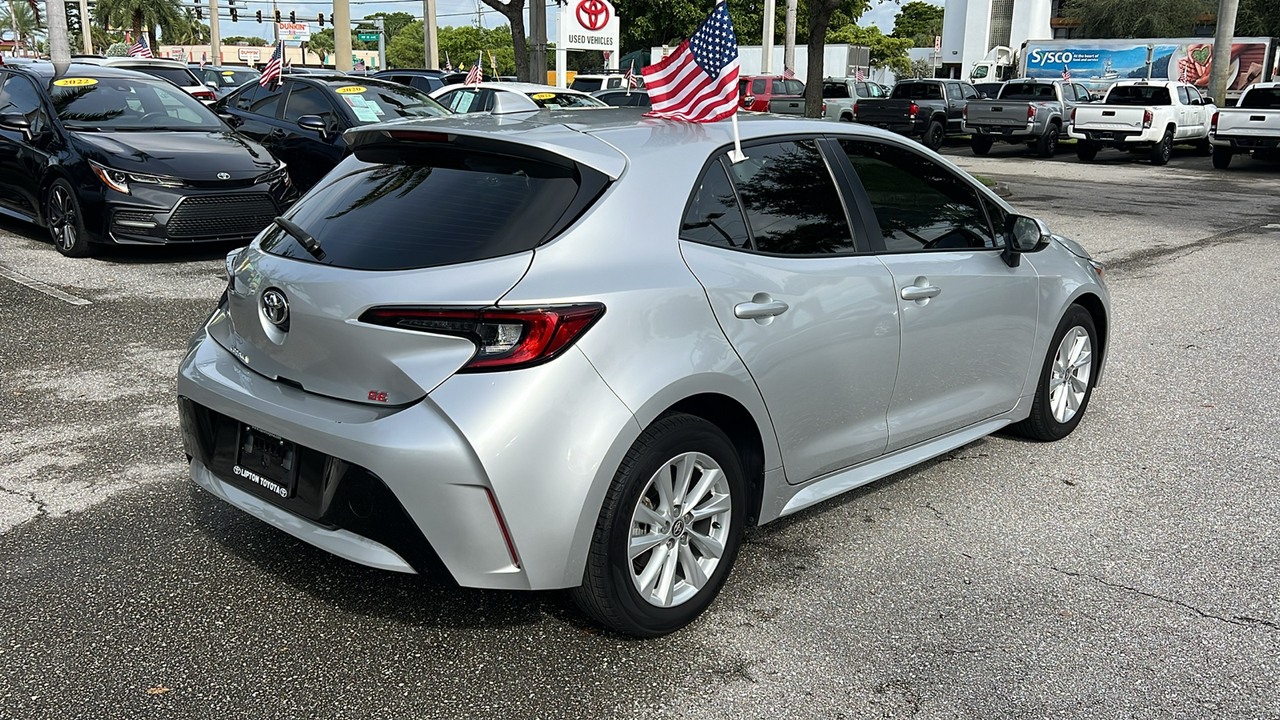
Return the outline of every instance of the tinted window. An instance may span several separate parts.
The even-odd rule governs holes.
[[[1280,88],[1255,88],[1248,91],[1240,100],[1238,104],[1239,107],[1253,109],[1280,109]]]
[[[257,84],[247,86],[238,92],[232,99],[227,101],[229,105],[239,110],[248,111],[259,87]]]
[[[127,69],[143,72],[153,76],[158,77],[180,86],[188,87],[201,84],[190,70],[183,68],[176,68],[152,66],[135,66]]]
[[[429,93],[444,86],[439,79],[423,76],[413,76],[408,83],[412,87],[422,92]]]
[[[686,212],[680,232],[681,239],[707,244],[741,248],[748,247],[748,235],[736,196],[720,160],[710,166]]]
[[[288,217],[320,241],[327,256],[318,262],[290,236],[275,228],[268,232],[261,245],[269,252],[305,261],[358,269],[383,270],[428,267],[490,258],[531,249],[539,244],[573,202],[580,184],[573,170],[524,159],[453,150],[415,150],[411,165],[346,165],[330,175],[332,181],[315,189],[291,210]]]
[[[1004,84],[999,96],[1003,100],[1053,100],[1056,96],[1052,84],[1010,81]]]
[[[583,79],[575,78],[573,82],[570,84],[570,88],[584,92],[593,92],[602,89],[602,79]]]
[[[1149,105],[1172,105],[1171,96],[1167,87],[1159,86],[1129,85],[1131,86],[1114,86],[1105,98],[1107,104],[1148,106]]]
[[[752,238],[757,250],[770,253],[803,254],[846,252],[855,250],[842,204],[832,179],[818,148],[813,141],[793,141],[749,148],[747,160],[732,165],[729,170],[746,213]]]
[[[533,102],[540,107],[553,109],[564,108],[595,107],[605,106],[603,102],[591,96],[564,92],[549,91],[535,92],[529,95]]]
[[[961,89],[958,85],[951,84],[946,86],[949,99],[955,101],[959,101],[963,100],[963,95]]]
[[[272,87],[258,87],[248,108],[248,112],[268,117],[275,117],[277,113],[277,107],[282,94],[283,85],[276,85]]]
[[[128,129],[167,130],[222,130],[224,126],[208,108],[188,94],[161,80],[133,78],[97,78],[69,77],[58,81],[66,84],[49,86],[54,110],[67,126],[79,130],[100,128],[118,130]]]
[[[926,99],[942,99],[942,93],[940,84],[935,83],[900,83],[894,87],[891,97],[897,99],[911,99],[915,100]]]
[[[822,97],[825,99],[838,99],[850,97],[847,84],[843,82],[834,83],[832,82],[825,82],[822,87]],[[863,86],[859,85],[858,91],[863,93]]]
[[[763,78],[757,78],[752,81],[752,87],[751,91],[753,95],[763,95],[766,91],[766,80]]]
[[[41,105],[41,99],[35,87],[25,78],[17,76],[9,76],[7,80],[0,76],[0,103],[0,114],[18,114],[29,115],[38,109]]]
[[[887,252],[894,253],[927,250],[948,250],[998,247],[978,194],[973,187],[947,169],[923,156],[898,146],[866,141],[841,140],[840,144],[846,152],[865,190],[879,222]]]
[[[314,87],[295,83],[293,89],[287,98],[284,119],[293,122],[305,115],[315,115],[323,117],[328,117],[332,115],[333,109],[322,91]]]

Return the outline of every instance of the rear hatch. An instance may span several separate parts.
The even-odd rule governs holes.
[[[350,401],[397,405],[416,401],[473,360],[481,342],[473,327],[420,314],[490,308],[527,272],[535,247],[560,233],[597,199],[611,177],[559,154],[517,143],[447,134],[402,132],[397,137],[381,132],[373,143],[355,140],[356,156],[345,161],[285,216],[304,236],[273,225],[252,246],[228,255],[229,285],[224,312],[216,313],[208,332],[252,371],[309,392]],[[388,314],[410,318],[400,323],[387,321]],[[320,248],[308,251],[308,233]]]
[[[1077,129],[1110,131],[1115,130],[1132,130],[1141,131],[1148,122],[1155,106],[1172,106],[1172,98],[1168,86],[1140,84],[1113,86],[1103,104],[1084,104],[1077,106],[1074,124]]]
[[[993,126],[1014,126],[1021,127],[1027,124],[1029,103],[1012,100],[1006,101],[984,101],[970,100],[966,107],[966,122],[970,125]]]

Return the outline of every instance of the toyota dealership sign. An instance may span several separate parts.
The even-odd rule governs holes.
[[[567,35],[564,47],[571,50],[594,50],[615,53],[619,51],[619,23],[614,6],[607,0],[569,0],[568,12],[562,12],[561,17],[566,26]]]

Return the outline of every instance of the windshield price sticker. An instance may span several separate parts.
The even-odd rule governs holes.
[[[98,80],[91,78],[63,78],[53,82],[53,85],[61,87],[72,87],[91,86],[97,84]]]
[[[365,92],[367,88],[360,86],[345,86],[335,89],[335,92],[341,94],[356,94]]]
[[[531,95],[531,98],[535,100],[544,100],[556,98],[554,93],[538,93]]]

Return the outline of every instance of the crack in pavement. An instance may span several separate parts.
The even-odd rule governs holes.
[[[1116,260],[1097,258],[1104,264],[1107,271],[1112,272],[1120,270],[1140,270],[1156,265],[1160,259],[1178,259],[1203,250],[1235,242],[1251,239],[1253,235],[1243,235],[1248,231],[1262,231],[1268,222],[1257,222],[1231,229],[1182,245],[1144,249]]]
[[[1070,577],[1087,578],[1107,587],[1128,591],[1132,593],[1187,609],[1206,619],[1211,619],[1242,627],[1250,627],[1261,625],[1276,630],[1280,630],[1280,625],[1274,622],[1243,616],[1225,617],[1206,612],[1192,605],[1175,599],[1144,591],[1140,589],[1125,585],[1111,582],[1087,573],[1067,570],[1050,565],[1043,565],[1051,570]]]
[[[36,505],[37,516],[48,516],[46,503],[38,499],[35,492],[24,492],[0,486],[0,492],[23,498],[28,502]]]

